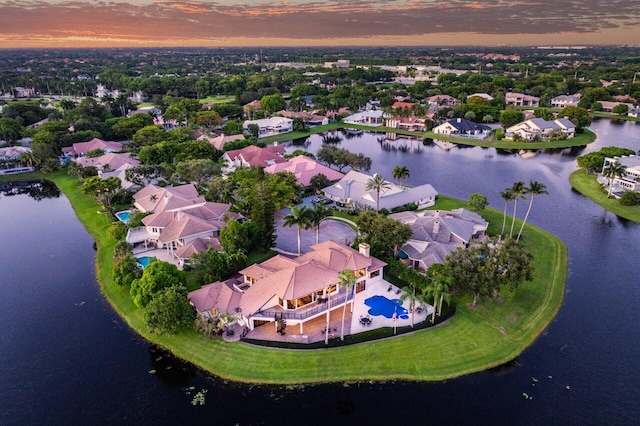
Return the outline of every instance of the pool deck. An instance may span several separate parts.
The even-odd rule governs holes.
[[[176,265],[178,269],[182,269],[182,266],[180,265],[175,257],[173,257],[171,253],[165,249],[152,249],[150,250],[143,247],[138,247],[133,250],[133,254],[136,258],[147,257],[154,257],[159,260],[167,262]]]
[[[351,312],[351,304],[347,305],[344,332],[345,336],[384,327],[402,327],[411,325],[411,313],[407,314],[410,318],[393,320],[380,315],[371,317],[371,323],[368,327],[360,324],[360,317],[369,315],[369,306],[365,305],[364,301],[373,295],[381,295],[389,299],[399,299],[402,293],[397,294],[398,288],[383,280],[368,284],[366,289],[355,295],[354,301],[353,312]],[[287,325],[285,335],[277,334],[275,323],[269,323],[256,328],[247,334],[246,338],[251,339],[295,343],[313,343],[325,340],[326,316],[324,315],[305,322],[301,333],[299,325]],[[340,338],[342,324],[343,304],[331,310],[329,326],[330,331],[329,339]],[[419,313],[414,313],[414,324],[424,321],[433,311],[432,305],[428,305]],[[401,305],[409,311],[409,303],[406,299]],[[389,286],[393,287],[391,291],[387,291]]]

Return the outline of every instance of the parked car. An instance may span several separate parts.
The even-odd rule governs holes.
[[[332,202],[332,200],[326,198],[321,196],[317,196],[312,199],[311,202],[315,204],[331,204]]]

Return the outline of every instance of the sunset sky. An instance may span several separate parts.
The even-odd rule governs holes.
[[[0,48],[32,47],[185,46],[313,46],[368,45],[467,45],[640,44],[640,5],[637,0],[421,0],[277,0],[273,1],[259,0],[166,1],[162,0],[101,1],[36,0],[0,0]]]

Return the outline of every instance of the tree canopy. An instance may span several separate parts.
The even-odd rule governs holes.
[[[133,280],[131,284],[130,293],[136,306],[143,308],[147,306],[157,292],[165,288],[175,286],[186,285],[186,274],[178,269],[175,265],[165,262],[156,260],[150,263],[144,270],[142,276],[138,279]]]

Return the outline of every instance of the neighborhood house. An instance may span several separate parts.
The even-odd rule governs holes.
[[[259,138],[290,132],[293,130],[293,120],[285,117],[272,117],[258,120],[248,120],[244,122],[243,127],[244,132],[247,133],[250,125],[254,124],[258,126],[258,136]]]
[[[457,118],[448,121],[440,125],[433,128],[433,132],[437,134],[443,134],[453,136],[458,136],[482,139],[488,137],[491,131],[491,127],[462,118]]]
[[[367,189],[367,184],[373,177],[353,170],[351,170],[339,181],[333,185],[323,189],[324,196],[329,199],[349,205],[361,207],[367,207],[373,209],[377,209],[377,191],[372,189]],[[407,204],[416,203],[419,208],[425,208],[434,205],[436,197],[438,193],[430,184],[426,184],[415,187],[406,187],[397,185],[388,181],[389,188],[381,190],[379,196],[379,209],[384,208],[390,210]]]
[[[576,126],[569,119],[565,118],[557,119],[552,121],[548,121],[541,118],[534,118],[517,124],[506,129],[505,139],[513,139],[516,135],[523,140],[529,141],[538,140],[549,140],[556,139],[560,137],[568,139],[575,137]]]
[[[619,198],[624,191],[640,192],[640,155],[628,155],[630,156],[625,156],[609,158],[605,158],[603,165],[603,171],[612,163],[618,163],[625,167],[626,176],[617,176],[613,179],[611,192],[614,197]],[[609,178],[601,174],[598,177],[598,181],[606,187],[609,187]]]

